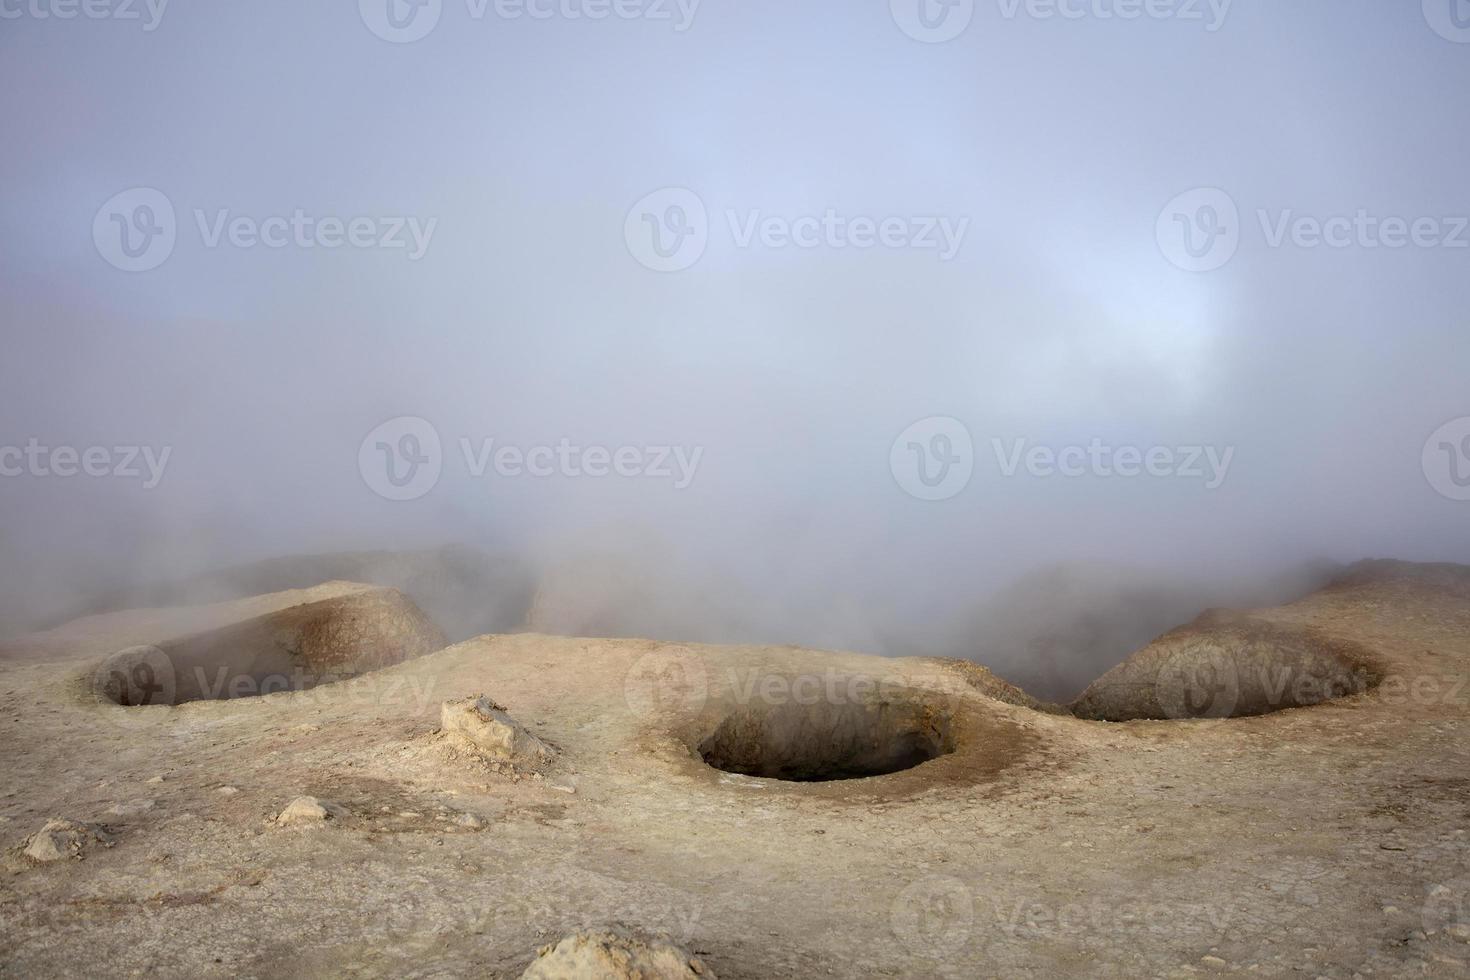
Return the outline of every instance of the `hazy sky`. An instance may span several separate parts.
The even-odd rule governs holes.
[[[1470,560],[1469,423],[1470,393],[1470,2],[1418,0],[957,2],[578,0],[185,4],[0,0],[0,324],[0,447],[104,448],[90,476],[0,453],[0,559],[9,600],[55,580],[306,550],[489,538],[557,557],[589,546],[639,550],[656,577],[735,576],[755,601],[904,618],[960,610],[979,594],[1053,561],[1124,561],[1225,576],[1321,556]],[[500,446],[553,451],[628,447],[627,476],[586,477],[597,455],[539,478],[492,461]],[[415,500],[384,499],[388,456],[417,448],[436,459],[439,478]],[[120,447],[170,451],[155,486],[126,474]],[[431,455],[413,425],[369,432],[399,416],[426,420],[442,445]],[[1115,452],[1161,452],[1120,477]],[[861,646],[863,624],[844,620],[827,632]]]

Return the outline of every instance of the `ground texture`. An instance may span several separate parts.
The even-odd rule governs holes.
[[[1466,976],[1470,962],[1470,584],[1465,570],[1381,565],[1285,608],[1251,611],[1250,620],[1336,651],[1345,643],[1371,671],[1367,689],[1327,703],[1248,717],[1107,722],[1082,720],[1038,704],[972,665],[769,647],[719,647],[522,635],[484,637],[335,684],[233,700],[125,708],[98,698],[90,681],[110,653],[324,598],[317,589],[198,609],[99,616],[8,647],[0,672],[0,975],[518,977],[546,946],[577,930],[601,925],[663,935],[722,977],[1391,976]],[[779,754],[794,730],[835,755],[860,751],[866,717],[884,738],[911,737],[939,757],[901,772],[866,779],[791,782],[720,772],[698,751],[722,725]],[[485,757],[439,731],[442,702],[484,695],[555,751],[550,762],[527,769]],[[1205,684],[1168,657],[1166,684]],[[1271,677],[1267,697],[1292,683]]]

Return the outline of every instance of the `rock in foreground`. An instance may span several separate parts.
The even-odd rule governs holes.
[[[112,847],[114,843],[113,837],[100,826],[81,823],[62,818],[53,818],[44,825],[42,829],[27,839],[20,849],[23,856],[40,863],[48,863],[69,858],[81,859],[86,851],[95,846]]]
[[[502,707],[483,695],[461,700],[444,702],[441,708],[441,727],[444,732],[464,739],[479,753],[496,760],[534,767],[551,761],[556,751],[509,716]]]
[[[538,957],[522,975],[522,980],[689,980],[693,978],[715,980],[715,975],[700,960],[666,941],[639,938],[623,930],[608,929],[574,934],[538,951]]]

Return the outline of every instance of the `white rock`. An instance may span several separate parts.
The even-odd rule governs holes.
[[[331,819],[341,819],[347,812],[335,804],[309,796],[303,796],[297,798],[287,805],[275,818],[277,824],[282,826],[321,823]]]
[[[441,708],[441,727],[443,731],[464,738],[479,752],[491,758],[528,765],[543,764],[554,757],[554,750],[505,713],[504,708],[483,695],[462,700],[444,702]]]
[[[37,862],[47,863],[67,858],[82,858],[84,851],[95,845],[113,847],[114,839],[99,826],[80,823],[60,818],[55,818],[47,821],[40,831],[28,838],[22,848],[23,855]]]
[[[715,975],[703,962],[668,942],[656,939],[641,939],[621,930],[609,929],[570,935],[553,945],[541,947],[537,958],[522,975],[521,980],[691,980],[697,978],[716,980]]]

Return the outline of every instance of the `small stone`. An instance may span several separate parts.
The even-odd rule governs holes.
[[[456,825],[470,829],[481,829],[484,825],[484,821],[475,815],[467,812],[458,814],[453,821]]]
[[[1208,968],[1217,970],[1224,969],[1228,967],[1227,961],[1219,957],[1212,955],[1206,955],[1201,958],[1201,964]]]
[[[441,709],[441,729],[463,739],[477,752],[492,759],[535,766],[550,761],[555,754],[552,748],[506,714],[503,707],[483,695],[462,700],[443,702]]]
[[[162,784],[165,780],[164,776],[158,775],[145,780],[147,784],[155,785]]]
[[[1451,938],[1459,942],[1470,944],[1470,924],[1458,922],[1445,926],[1444,933]]]
[[[231,786],[221,786],[215,791],[220,795],[227,797],[232,797],[237,795],[241,792],[238,788]]]
[[[47,821],[40,831],[28,838],[21,848],[21,854],[41,864],[68,858],[81,859],[85,851],[93,846],[112,847],[115,840],[100,826],[80,823],[62,818],[54,818]]]
[[[303,796],[295,799],[282,810],[275,818],[276,823],[281,826],[322,823],[331,819],[339,819],[346,815],[346,811],[332,803],[308,796]]]
[[[584,977],[610,980],[716,980],[715,975],[702,961],[664,940],[634,936],[625,931],[609,929],[571,934],[556,944],[540,947],[537,957],[521,976],[521,980],[559,980]]]

